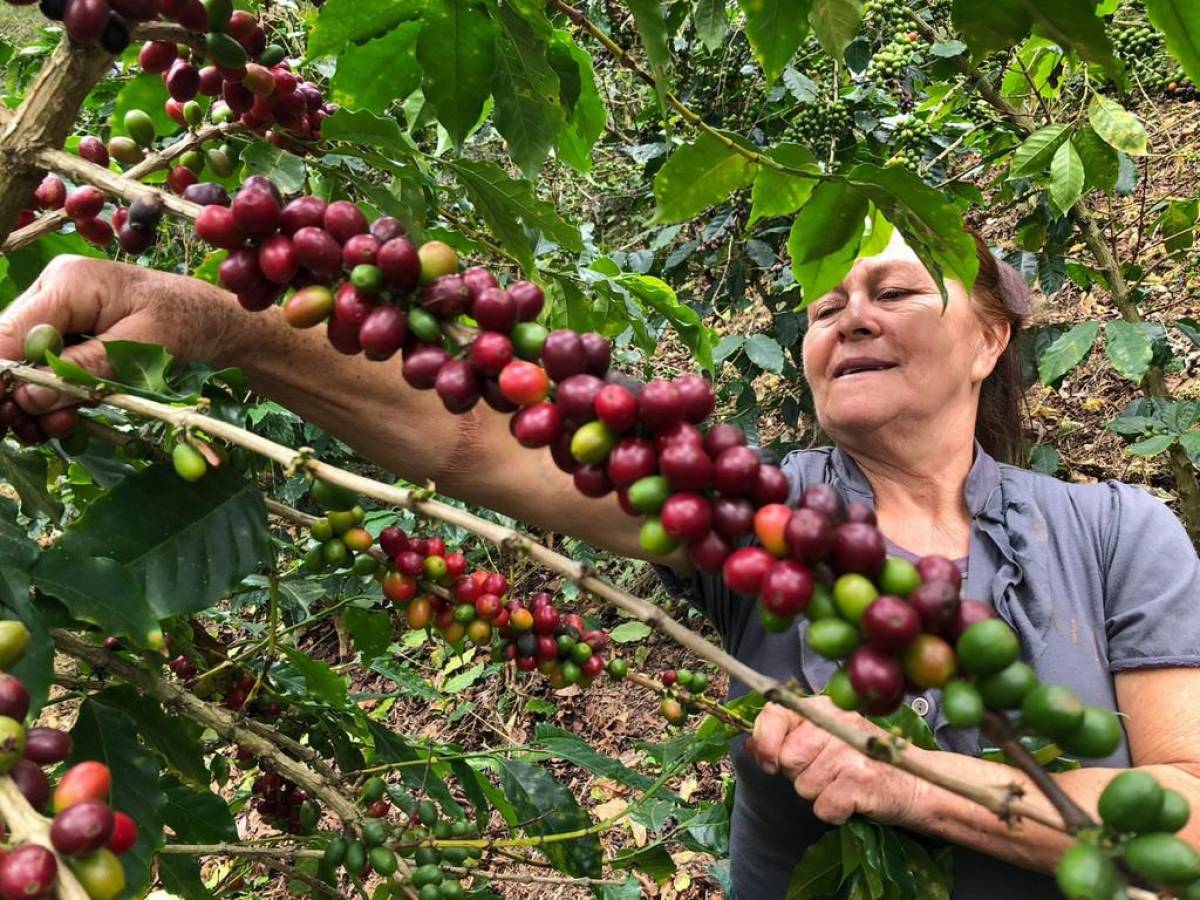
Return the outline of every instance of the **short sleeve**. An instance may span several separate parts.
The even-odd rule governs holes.
[[[1180,521],[1167,506],[1138,487],[1112,482],[1113,495],[1107,538],[1105,622],[1109,648],[1109,663],[1111,671],[1174,666],[1200,666],[1200,559]]]

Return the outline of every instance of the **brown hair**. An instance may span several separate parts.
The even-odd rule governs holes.
[[[967,228],[976,242],[979,270],[970,294],[977,314],[986,325],[995,326],[1007,321],[1011,329],[1008,343],[981,388],[975,431],[976,438],[985,451],[1000,462],[1023,466],[1025,462],[1024,422],[1025,396],[1021,373],[1017,335],[1027,322],[1030,311],[1030,290],[1021,274],[1012,266],[994,256],[982,236],[973,229]]]

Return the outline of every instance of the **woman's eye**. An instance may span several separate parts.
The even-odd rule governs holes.
[[[827,305],[818,309],[816,313],[816,318],[821,319],[826,318],[830,315],[838,310],[838,307],[831,305]]]
[[[891,300],[898,299],[906,295],[906,291],[899,289],[888,289],[880,293],[879,298],[883,300]]]

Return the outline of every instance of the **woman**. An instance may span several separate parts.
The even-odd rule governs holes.
[[[1200,564],[1182,528],[1165,506],[1137,488],[1119,484],[1070,485],[995,462],[992,454],[1012,451],[1019,389],[1011,337],[1022,321],[1025,288],[1014,272],[999,266],[979,241],[981,275],[971,293],[951,281],[945,311],[937,286],[905,243],[895,238],[883,254],[858,261],[841,286],[810,306],[804,366],[822,425],[838,446],[791,454],[784,462],[796,496],[806,483],[830,480],[853,498],[872,504],[895,553],[947,555],[965,568],[967,595],[989,601],[1020,634],[1024,655],[1042,678],[1071,685],[1086,702],[1122,710],[1129,742],[1095,767],[1055,776],[1089,810],[1115,769],[1137,764],[1200,805],[1200,720],[1188,699],[1200,689],[1200,618],[1190,593],[1200,581]],[[415,482],[432,479],[441,491],[545,529],[567,533],[622,555],[642,556],[635,525],[612,498],[585,500],[544,453],[521,449],[508,434],[506,418],[482,407],[463,417],[449,416],[433,393],[408,390],[399,374],[400,362],[372,363],[334,353],[322,333],[290,330],[276,310],[245,314],[227,293],[197,281],[112,263],[61,257],[0,318],[0,357],[19,357],[23,333],[36,322],[51,322],[64,332],[161,343],[181,358],[242,367],[255,389],[338,436],[377,463]],[[846,748],[779,708],[767,707],[750,742],[732,748],[738,779],[731,855],[735,888],[743,900],[783,898],[792,868],[825,828],[858,813],[958,843],[955,897],[1056,897],[1050,872],[1067,841],[1056,833],[1028,824],[1009,832],[992,814]],[[731,652],[761,670],[820,691],[833,668],[806,648],[798,633],[767,634],[747,601],[731,597],[716,579],[694,576],[684,559],[670,559],[672,583],[709,614]],[[1018,772],[979,760],[979,734],[946,730],[935,691],[911,700],[945,745],[963,755],[941,754],[938,761],[963,778],[996,785],[1024,781]],[[104,350],[95,340],[65,352],[75,362],[103,374]],[[31,413],[63,403],[52,391],[26,386],[17,397]],[[1199,815],[1184,835],[1195,843],[1200,833]]]

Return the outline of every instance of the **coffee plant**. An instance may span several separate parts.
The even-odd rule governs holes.
[[[1064,897],[1200,896],[1200,855],[1181,837],[1189,802],[1142,770],[1111,779],[1093,821],[1045,768],[1112,754],[1124,736],[1117,716],[1036,675],[1009,624],[964,589],[951,560],[889,558],[872,510],[819,483],[792,495],[762,421],[781,420],[799,438],[811,408],[800,378],[803,308],[899,231],[934,276],[973,283],[979,261],[966,224],[1003,209],[1016,223],[1004,250],[1045,293],[1101,290],[1118,314],[1103,326],[1107,361],[1141,392],[1111,425],[1138,457],[1163,457],[1186,527],[1200,540],[1200,403],[1170,393],[1200,324],[1147,302],[1166,267],[1192,252],[1197,198],[1149,199],[1152,103],[1191,100],[1200,70],[1200,22],[1186,0],[1073,4],[796,0],[531,4],[512,0],[330,0],[313,8],[210,0],[41,0],[38,36],[19,52],[0,44],[8,68],[0,120],[0,298],[9,303],[61,254],[106,257],[190,275],[228,290],[244,310],[321,332],[335,354],[363,358],[364,377],[436,394],[449,417],[485,406],[507,418],[513,441],[552,460],[585,498],[616,497],[650,558],[683,555],[750,605],[770,632],[808,620],[805,641],[840,666],[824,693],[885,727],[880,738],[737,659],[611,579],[590,549],[436,497],[437,484],[393,483],[329,434],[249,392],[244,374],[131,340],[106,341],[104,377],[74,361],[88,334],[48,315],[21,335],[23,357],[1,363],[0,622],[0,897],[256,896],[259,862],[296,895],[440,898],[501,896],[515,882],[626,899],[677,874],[671,849],[727,857],[728,806],[667,787],[695,765],[719,760],[770,698],[862,752],[948,789],[1005,819],[1025,818],[1075,837],[1056,872]],[[399,700],[487,723],[461,692],[493,684],[506,713],[600,690],[652,694],[665,725],[638,768],[546,723],[529,744],[472,746],[406,732]],[[834,879],[803,858],[788,896],[950,897],[951,877],[916,843],[865,844],[884,826],[854,821],[840,828]],[[904,697],[938,688],[951,726],[978,730],[1052,803],[1053,815],[1010,790],[966,781],[915,760],[908,747],[931,737]],[[1098,321],[1039,330],[1027,363],[1042,385],[1060,386],[1099,339]],[[562,777],[565,763],[617,784],[630,799],[619,815],[595,819]],[[650,666],[617,611],[675,640],[707,668]],[[607,181],[600,158],[642,187],[623,202],[600,198],[594,222],[573,221],[574,192]],[[31,386],[57,389],[72,405],[33,417],[16,395]],[[712,323],[745,314],[753,296],[768,315],[758,331],[719,336]],[[718,672],[748,685],[751,695],[723,704],[709,688]],[[1136,246],[1115,241],[1126,220],[1097,213],[1128,200]],[[627,821],[643,830],[639,846],[607,852]],[[319,640],[333,633],[347,662],[331,663]]]

